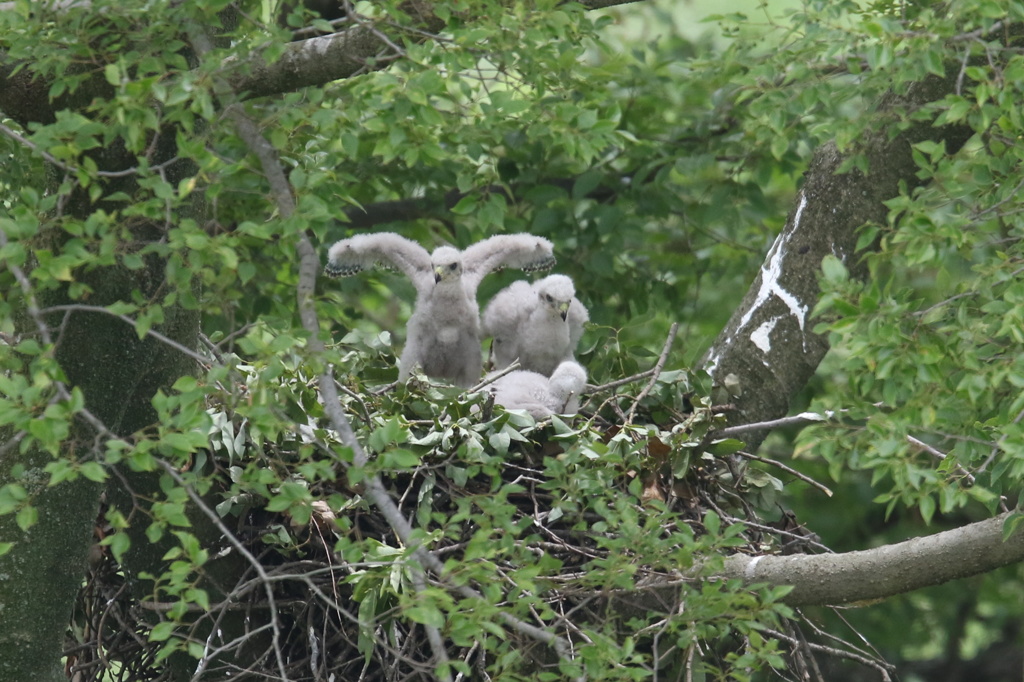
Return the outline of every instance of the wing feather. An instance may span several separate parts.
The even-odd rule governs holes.
[[[330,277],[350,276],[378,265],[399,270],[413,281],[414,285],[419,286],[419,282],[430,275],[431,267],[430,257],[427,251],[417,243],[394,233],[384,232],[380,233],[358,235],[336,242],[330,247],[324,273]]]
[[[472,292],[486,275],[495,270],[505,267],[517,268],[526,271],[544,270],[552,267],[556,261],[554,256],[552,243],[544,238],[524,233],[507,235],[497,235],[476,243],[463,251],[463,279]]]

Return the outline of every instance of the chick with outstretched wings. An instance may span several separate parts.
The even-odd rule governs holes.
[[[414,242],[392,232],[356,236],[337,242],[330,247],[325,273],[332,277],[353,275],[378,263],[399,270],[411,280],[418,293],[413,313],[408,322],[406,344],[399,362],[399,380],[404,381],[418,364],[428,376],[448,380],[460,386],[471,386],[479,380],[482,369],[480,342],[480,317],[475,295],[480,282],[488,273],[501,267],[513,267],[530,270],[548,268],[555,263],[551,243],[545,239],[525,234],[495,236],[474,245],[461,252],[449,246],[439,247],[431,254]]]

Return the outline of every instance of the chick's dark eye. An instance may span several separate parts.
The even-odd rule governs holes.
[[[457,266],[457,264],[455,263],[453,263],[449,265],[449,270],[453,270],[452,271],[456,270]]]

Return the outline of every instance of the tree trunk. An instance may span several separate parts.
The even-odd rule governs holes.
[[[26,532],[21,532],[11,515],[0,516],[0,535],[16,545],[0,562],[0,630],[0,678],[14,680],[66,679],[59,665],[63,640],[77,591],[81,587],[88,551],[94,541],[92,533],[103,487],[84,478],[47,487],[43,468],[53,457],[36,450],[18,456],[16,446],[4,457],[0,470],[0,485],[16,481],[28,488],[32,503],[39,511],[39,521]],[[103,313],[75,312],[47,317],[53,329],[61,328],[55,353],[70,386],[82,389],[87,410],[116,435],[127,436],[157,421],[150,401],[158,388],[167,388],[177,377],[194,370],[193,361],[150,337],[140,339],[132,326]],[[119,300],[130,300],[133,290],[146,291],[162,280],[162,262],[152,262],[149,267],[135,272],[117,266],[102,268],[78,276],[94,285],[92,304],[104,305]],[[104,438],[81,419],[60,455],[70,461],[103,460]],[[194,346],[199,326],[196,311],[169,310],[161,332],[189,347]],[[40,297],[41,308],[69,303],[65,290],[57,290]],[[131,534],[139,549],[147,546],[142,525]]]
[[[7,434],[7,449],[0,465],[0,485],[17,482],[28,490],[30,503],[39,510],[38,522],[23,533],[10,515],[0,516],[0,537],[16,544],[0,560],[0,678],[14,680],[49,680],[66,679],[59,663],[72,606],[82,581],[103,486],[82,478],[48,487],[44,467],[54,458],[33,448],[20,454],[14,434]],[[102,433],[80,415],[59,456],[69,461],[104,461],[105,442],[110,433],[124,438],[157,422],[151,400],[157,389],[168,388],[178,377],[195,371],[194,360],[150,336],[140,339],[134,327],[115,317],[99,312],[48,309],[80,303],[65,287],[26,294],[19,323],[21,335],[42,341],[40,327],[45,327],[54,342],[54,355],[66,378],[66,387],[81,389],[87,410],[109,433]],[[80,269],[73,279],[90,287],[89,306],[105,306],[141,294],[145,301],[158,296],[164,281],[165,261],[148,255],[142,268],[132,269],[119,265]],[[22,126],[54,120],[54,111],[43,107],[38,97],[23,97],[19,87],[0,88],[0,109],[16,117]],[[188,348],[196,347],[199,328],[199,311],[165,306],[165,321],[158,330]],[[116,142],[92,155],[100,170],[119,171],[134,166],[137,161]],[[164,236],[164,225],[139,223],[137,219],[128,227],[133,239],[122,246],[126,252]],[[35,239],[35,246],[58,254],[71,235],[45,225]],[[101,208],[81,190],[71,193],[64,208],[73,217],[84,218]],[[164,131],[153,163],[167,162],[177,154],[173,131]],[[47,83],[32,80],[26,68],[13,80],[46,97]],[[137,188],[130,176],[110,179],[107,191],[135,192]],[[168,178],[174,183],[194,171],[187,163],[174,163],[167,168]],[[130,529],[137,549],[148,548],[142,525]],[[110,487],[110,502],[124,501],[116,494],[120,481]],[[79,92],[104,92],[102,83]],[[123,513],[130,513],[132,503],[127,503]]]
[[[843,154],[830,142],[815,154],[793,209],[746,296],[702,360],[716,382],[729,391],[726,400],[737,407],[730,415],[730,424],[751,424],[779,418],[787,413],[791,400],[806,384],[829,349],[827,336],[813,333],[814,322],[810,315],[820,297],[819,277],[824,256],[835,255],[855,277],[865,275],[856,246],[860,227],[869,223],[886,223],[887,211],[884,202],[899,195],[901,185],[910,188],[920,185],[911,146],[926,139],[944,142],[950,155],[960,149],[971,135],[969,127],[933,127],[930,122],[914,122],[892,137],[887,130],[902,115],[954,91],[954,76],[943,79],[933,77],[909,88],[906,96],[892,96],[881,104],[877,132],[850,154]],[[863,155],[870,171],[866,174],[855,169],[840,174],[836,171],[855,154]],[[747,448],[754,451],[767,433],[763,431],[747,437]]]
[[[0,463],[0,485],[13,481],[12,466],[24,466],[29,475],[16,477],[23,482],[29,477],[39,483],[27,489],[39,513],[38,523],[23,533],[14,522],[13,515],[0,516],[0,538],[18,543],[9,553],[0,558],[0,680],[36,680],[40,682],[60,682],[66,680],[61,660],[64,640],[74,601],[85,571],[85,561],[99,504],[100,486],[84,479],[48,488],[41,467],[50,457],[37,455],[25,457],[6,455]]]

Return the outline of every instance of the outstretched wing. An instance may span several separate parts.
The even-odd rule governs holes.
[[[474,244],[463,251],[463,281],[472,293],[485,276],[496,269],[510,267],[530,271],[549,269],[556,263],[551,242],[544,238],[522,233],[509,235],[498,235]]]
[[[413,284],[418,288],[422,282],[432,282],[430,257],[427,251],[417,243],[394,233],[380,233],[359,235],[336,242],[329,249],[325,274],[330,277],[350,276],[377,265],[399,270],[412,280]]]

